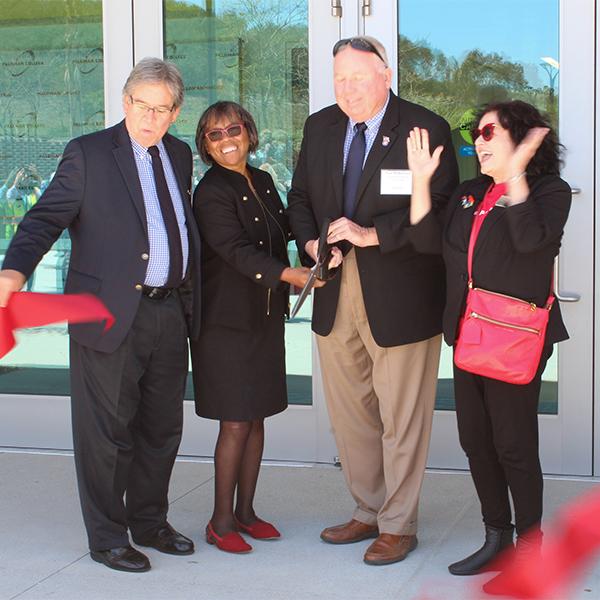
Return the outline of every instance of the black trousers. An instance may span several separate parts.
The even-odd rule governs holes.
[[[80,499],[90,549],[98,551],[129,544],[128,527],[135,541],[144,541],[166,522],[169,480],[181,438],[183,418],[183,398],[188,367],[187,329],[178,295],[162,300],[154,300],[142,297],[133,325],[120,347],[113,353],[99,352],[70,341],[72,417],[75,462]]]
[[[505,530],[511,526],[511,510],[508,493],[509,489],[513,500],[517,535],[539,525],[542,517],[543,497],[543,480],[539,457],[539,444],[537,411],[543,370],[553,350],[550,346],[543,350],[541,363],[532,382],[526,385],[515,385],[463,371],[454,365],[454,383],[456,407],[460,443],[467,456],[472,476],[481,505],[484,524]]]

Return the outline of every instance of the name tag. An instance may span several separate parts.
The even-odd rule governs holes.
[[[406,169],[381,169],[380,174],[380,195],[410,195],[412,192],[412,174],[410,170]]]

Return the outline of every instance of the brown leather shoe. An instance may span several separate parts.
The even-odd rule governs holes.
[[[369,547],[364,556],[364,562],[370,565],[383,565],[390,564],[404,560],[411,551],[415,549],[418,543],[416,535],[395,535],[386,533],[382,533],[378,537]]]
[[[363,540],[377,537],[379,528],[375,525],[369,525],[353,519],[346,523],[324,529],[321,533],[320,536],[323,541],[333,544],[345,544],[354,543]]]

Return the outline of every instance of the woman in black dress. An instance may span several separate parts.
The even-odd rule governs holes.
[[[558,252],[571,201],[570,186],[559,177],[559,141],[546,121],[534,107],[519,100],[489,105],[479,113],[473,139],[482,175],[474,180],[463,182],[449,201],[444,219],[437,218],[431,209],[429,182],[438,165],[441,147],[430,153],[427,131],[415,128],[407,141],[409,164],[413,174],[411,216],[413,243],[424,251],[441,244],[446,267],[447,291],[443,325],[446,342],[454,346],[460,331],[460,321],[464,314],[468,283],[467,252],[472,229],[479,232],[474,247],[471,285],[525,300],[533,307],[544,307],[552,287],[554,260]],[[485,530],[485,543],[475,553],[448,566],[453,575],[473,575],[494,568],[496,557],[502,550],[513,546],[513,531],[517,533],[516,559],[539,555],[542,537],[541,532],[543,481],[539,458],[537,410],[543,369],[555,343],[568,338],[557,301],[551,307],[542,356],[533,380],[523,386],[468,372],[454,365],[454,382],[459,438],[468,459],[473,480],[480,500]],[[483,587],[491,595],[501,588],[502,574]],[[515,525],[513,527],[509,491],[513,501]]]
[[[196,411],[199,416],[221,421],[215,452],[215,498],[214,511],[206,529],[206,540],[223,551],[248,552],[252,547],[240,536],[240,531],[258,539],[277,539],[281,535],[274,526],[258,518],[252,508],[264,443],[264,418],[283,411],[287,405],[284,338],[284,321],[288,308],[289,284],[303,287],[310,271],[305,268],[290,268],[287,253],[287,244],[291,236],[283,206],[270,175],[247,164],[248,154],[258,147],[257,129],[252,116],[238,104],[231,102],[216,102],[203,113],[197,127],[196,142],[200,156],[211,167],[196,188],[194,195],[194,212],[202,239],[202,325],[200,338],[191,344],[191,349]]]

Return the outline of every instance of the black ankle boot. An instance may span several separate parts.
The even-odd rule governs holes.
[[[521,592],[518,586],[521,579],[521,574],[530,569],[534,572],[540,571],[540,567],[542,558],[541,553],[543,534],[539,528],[536,528],[518,536],[515,550],[512,556],[512,560],[508,564],[505,570],[501,572],[483,585],[483,591],[489,595],[498,595],[502,596],[509,595],[516,597],[527,597],[527,591]],[[515,585],[515,573],[517,582]]]
[[[513,546],[513,536],[514,528],[506,529],[499,529],[485,525],[485,541],[482,547],[474,553],[466,558],[450,565],[448,568],[451,574],[461,576],[474,575],[486,571],[492,561],[496,558],[499,553],[508,548]]]

